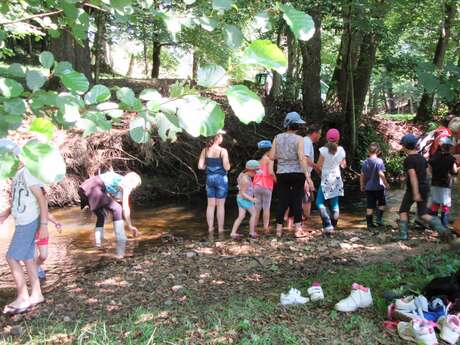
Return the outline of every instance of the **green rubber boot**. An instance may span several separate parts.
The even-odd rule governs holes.
[[[451,235],[451,231],[446,227],[443,225],[441,221],[438,217],[434,216],[429,223],[429,224],[431,227],[432,228],[438,232],[442,239],[447,240],[449,239]]]
[[[409,239],[408,234],[408,228],[409,226],[408,221],[404,221],[400,220],[399,225],[400,234],[398,240],[406,241]]]

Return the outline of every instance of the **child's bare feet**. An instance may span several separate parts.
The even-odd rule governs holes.
[[[18,314],[23,313],[29,310],[31,303],[27,300],[22,300],[16,299],[16,300],[6,305],[3,310],[3,314]]]

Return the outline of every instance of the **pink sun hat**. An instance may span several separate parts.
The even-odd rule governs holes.
[[[326,134],[326,138],[327,140],[332,142],[336,142],[340,140],[340,134],[339,130],[335,129],[336,128],[332,128],[328,130]]]

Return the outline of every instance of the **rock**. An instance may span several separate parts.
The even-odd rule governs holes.
[[[186,257],[190,259],[191,258],[195,257],[197,254],[198,253],[194,252],[191,251],[186,253]]]
[[[63,317],[63,321],[67,323],[67,322],[71,322],[73,320],[68,316],[67,315]]]
[[[184,288],[184,286],[182,285],[176,285],[172,287],[172,291],[175,292],[176,292]]]
[[[198,281],[199,284],[203,284],[206,282],[202,279],[201,279],[199,280]]]
[[[354,237],[349,240],[349,241],[353,243],[354,242],[356,242],[360,240],[360,238],[358,237]]]
[[[345,250],[349,250],[353,248],[354,247],[350,244],[346,243],[340,243],[340,248],[341,248]]]
[[[170,299],[168,299],[163,303],[167,306],[171,306],[173,303],[174,302]]]

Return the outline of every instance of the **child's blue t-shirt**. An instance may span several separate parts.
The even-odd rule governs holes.
[[[115,196],[120,192],[120,187],[123,177],[122,175],[110,171],[99,175],[103,182],[106,188],[106,191],[111,194]]]
[[[379,172],[385,172],[385,166],[383,160],[379,158],[372,157],[365,160],[362,167],[362,172],[364,176],[365,184],[365,191],[378,191],[384,189],[384,185],[380,177]]]

